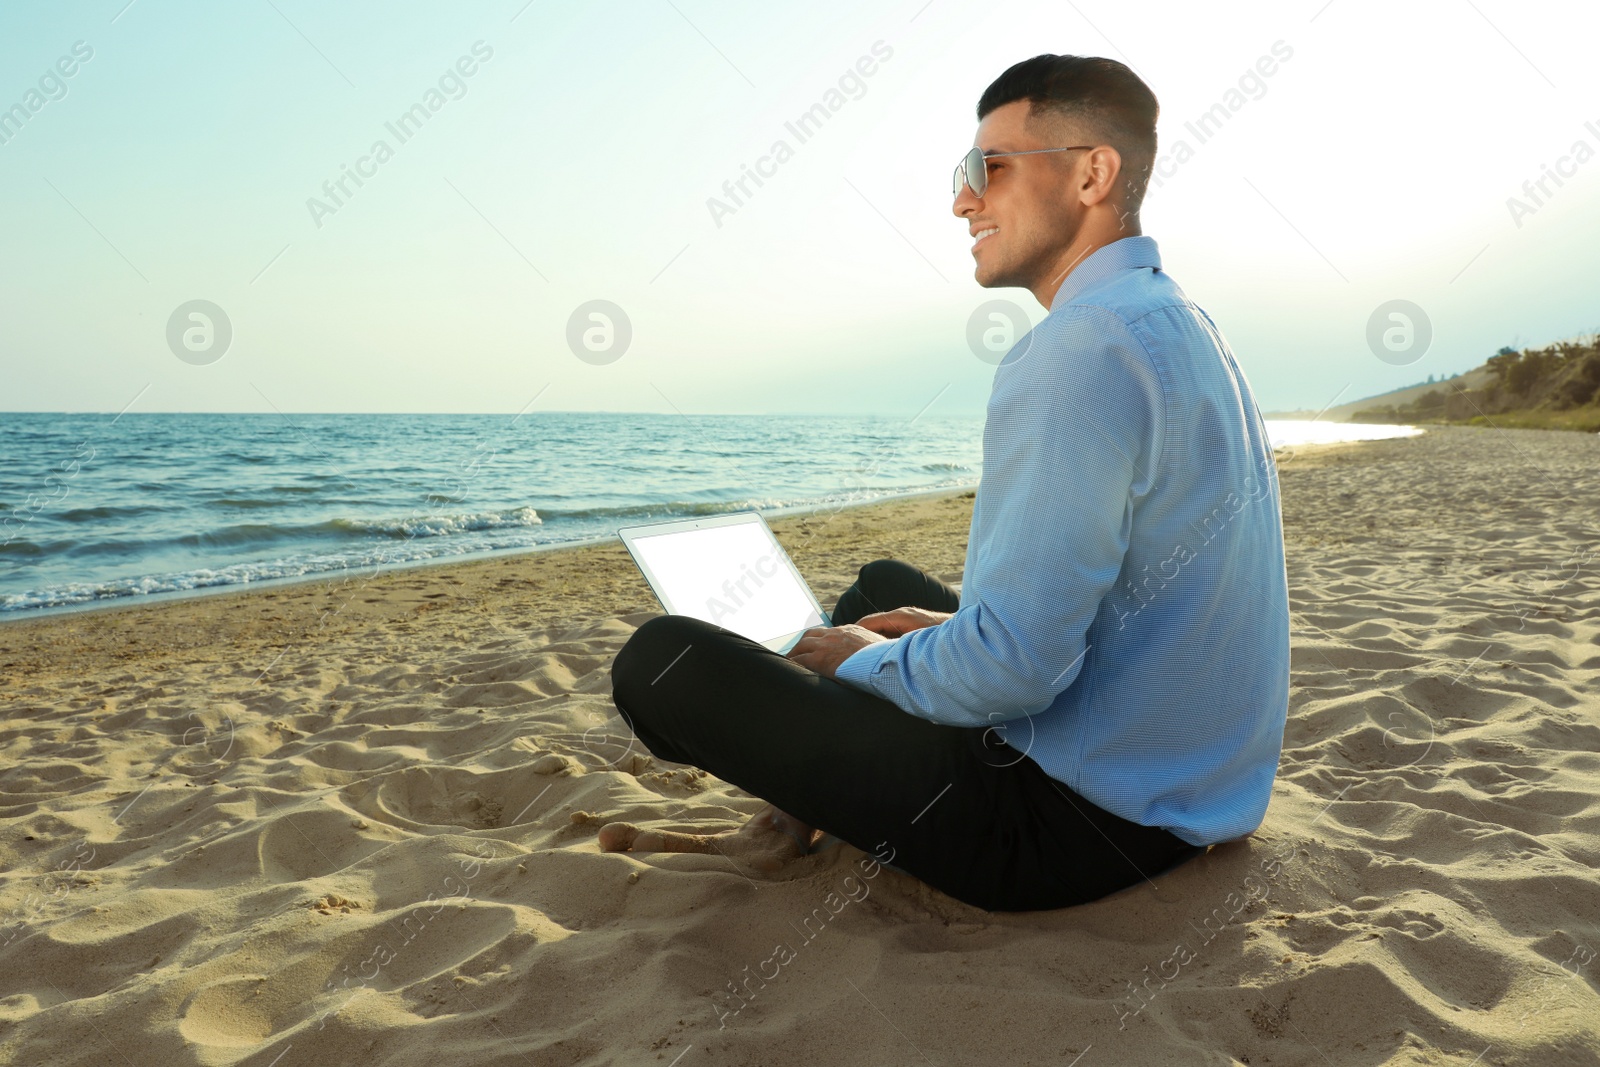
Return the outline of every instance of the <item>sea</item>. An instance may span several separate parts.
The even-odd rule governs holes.
[[[518,415],[129,413],[0,413],[0,620],[301,579],[609,540],[620,527],[731,511],[757,510],[770,517],[979,485],[983,416],[712,415],[545,412]],[[1419,432],[1404,427],[1267,421],[1276,445]]]

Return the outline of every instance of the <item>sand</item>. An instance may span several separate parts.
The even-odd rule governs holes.
[[[1417,438],[1302,451],[1281,460],[1293,629],[1291,709],[1277,789],[1263,828],[1168,875],[1079,909],[999,916],[960,904],[842,843],[763,877],[719,856],[603,854],[595,833],[613,819],[681,829],[731,829],[762,806],[755,796],[640,751],[610,704],[607,664],[635,627],[659,610],[619,544],[537,553],[0,625],[0,1063],[33,1064],[816,1064],[1600,1064],[1600,805],[1599,439],[1570,433],[1448,428]],[[801,569],[830,605],[864,561],[895,555],[959,583],[972,499],[946,494],[774,522]]]

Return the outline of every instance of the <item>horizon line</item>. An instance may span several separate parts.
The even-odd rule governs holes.
[[[887,417],[914,412],[909,408],[904,412],[870,411],[737,411],[693,412],[602,409],[546,409],[521,413],[502,411],[272,411],[250,410],[174,410],[126,411],[122,417],[141,415],[259,415],[277,417],[292,415],[338,415],[361,416],[388,415],[453,416],[496,416],[529,417],[534,415],[569,414],[654,415],[687,417],[731,416],[746,417],[807,416],[846,417]],[[0,410],[0,415],[115,415],[115,411],[96,409],[60,410],[41,409]],[[969,412],[929,412],[927,416],[983,414],[984,408],[978,407]]]

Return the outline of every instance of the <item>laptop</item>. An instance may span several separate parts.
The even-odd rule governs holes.
[[[759,513],[746,511],[619,529],[618,534],[668,614],[694,617],[735,632],[781,654],[789,651],[808,628],[832,625],[826,613]]]

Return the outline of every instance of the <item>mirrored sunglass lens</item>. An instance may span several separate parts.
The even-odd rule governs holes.
[[[972,190],[975,196],[981,197],[985,193],[987,182],[987,170],[985,157],[980,149],[974,147],[966,156],[964,162],[967,183]]]

